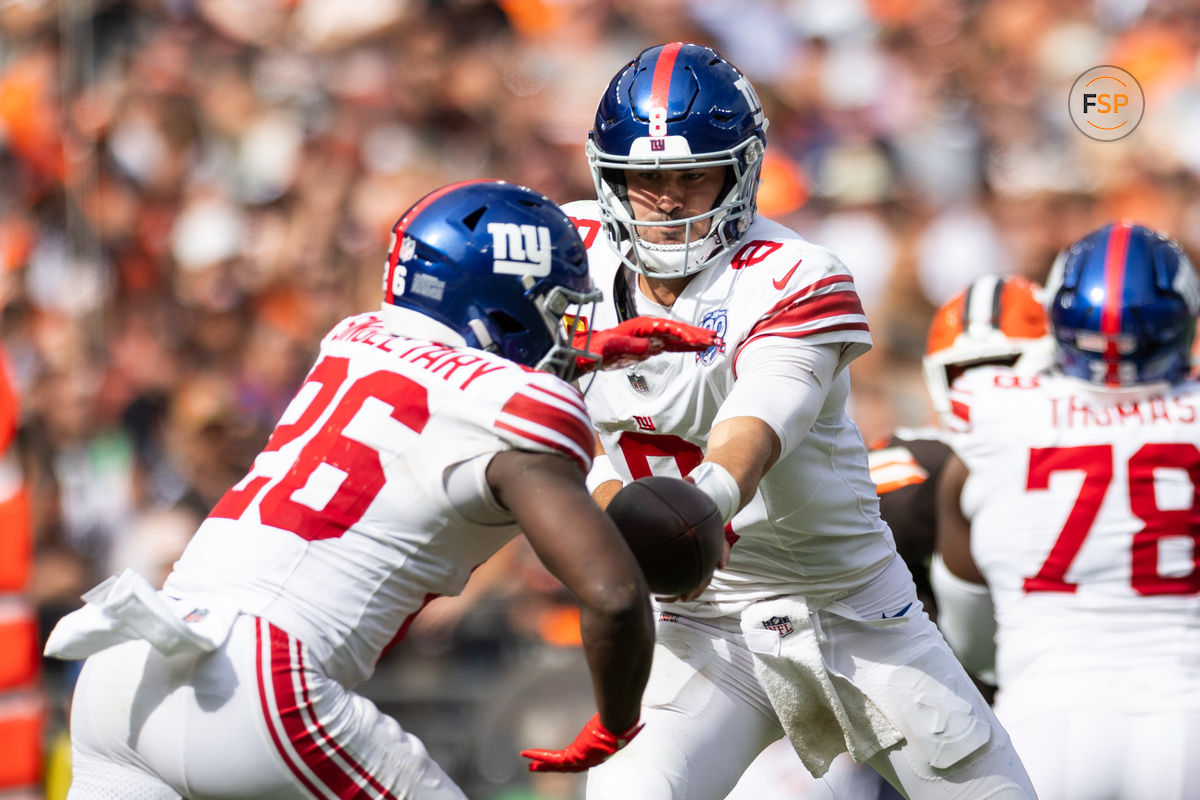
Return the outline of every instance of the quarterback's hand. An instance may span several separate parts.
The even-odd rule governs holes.
[[[639,720],[619,735],[606,730],[597,713],[587,723],[571,745],[562,750],[529,749],[521,751],[521,756],[530,759],[529,770],[553,772],[581,772],[598,765],[627,744],[643,728]]]
[[[581,347],[586,343],[590,352],[600,357],[598,362],[580,358],[578,366],[580,372],[587,372],[599,365],[599,369],[612,369],[624,367],[663,352],[678,352],[701,351],[722,343],[718,335],[713,331],[682,322],[645,316],[639,316],[625,321],[610,329],[593,331],[589,342],[586,333],[575,334],[575,347]]]

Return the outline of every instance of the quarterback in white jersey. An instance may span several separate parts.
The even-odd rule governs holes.
[[[760,751],[785,734],[809,771],[819,778],[838,754],[848,751],[911,798],[1033,797],[1007,736],[920,606],[912,580],[882,519],[862,437],[845,409],[850,386],[846,366],[872,344],[850,272],[828,250],[753,212],[766,123],[752,87],[736,68],[709,47],[676,42],[647,49],[616,75],[601,101],[587,147],[599,199],[565,206],[585,238],[593,280],[610,298],[585,324],[602,328],[642,315],[684,322],[720,332],[722,345],[597,374],[586,397],[603,451],[588,480],[603,504],[623,483],[650,474],[685,476],[714,498],[728,525],[729,559],[703,591],[659,600],[658,643],[642,709],[646,727],[636,741],[590,773],[587,794],[593,800],[622,797],[650,800],[721,800]]]
[[[849,272],[831,253],[761,216],[750,225],[744,244],[695,276],[669,310],[636,291],[625,290],[635,314],[687,320],[719,332],[725,344],[704,352],[654,359],[596,377],[586,397],[605,454],[625,481],[653,474],[686,476],[703,461],[713,425],[734,416],[755,416],[770,421],[795,400],[766,394],[773,375],[793,369],[805,346],[828,345],[837,352],[834,379],[810,431],[776,430],[783,454],[762,479],[754,496],[730,521],[726,536],[735,542],[727,567],[716,574],[690,615],[733,616],[755,601],[799,591],[815,599],[831,599],[879,575],[893,560],[896,551],[874,503],[862,501],[874,494],[861,436],[845,410],[850,378],[844,366],[871,346],[868,328]],[[626,278],[621,261],[602,240],[588,248],[593,280],[606,291],[620,291]],[[600,229],[595,201],[584,201],[563,206],[583,232]],[[589,323],[604,330],[622,322],[616,303],[603,303]]]
[[[353,690],[429,599],[460,592],[471,571],[522,530],[544,563],[581,602],[582,632],[600,710],[570,749],[548,752],[548,768],[583,769],[615,751],[638,732],[639,698],[649,668],[652,626],[646,586],[636,562],[610,519],[589,498],[584,481],[594,441],[582,395],[566,381],[580,364],[595,366],[592,354],[574,348],[560,317],[570,308],[599,299],[588,278],[583,246],[572,224],[550,200],[531,190],[494,180],[451,185],[424,197],[398,221],[389,254],[382,309],[343,320],[322,340],[317,361],[246,477],[226,493],[200,527],[159,593],[134,572],[110,579],[86,595],[87,606],[59,621],[46,652],[66,658],[88,657],[74,696],[71,723],[73,766],[72,798],[411,798],[461,800],[465,796],[412,735]],[[641,356],[661,349],[662,342],[641,341]]]
[[[1004,368],[975,369],[953,384],[952,401],[961,427],[939,501],[939,548],[950,582],[986,582],[995,611],[996,712],[1009,730],[1042,800],[1181,800],[1200,796],[1200,551],[1200,384],[1186,380],[1194,319],[1200,308],[1200,286],[1191,265],[1176,244],[1142,226],[1107,225],[1065,250],[1046,287],[1049,321],[1058,347],[1057,368],[1033,376]],[[968,653],[993,643],[969,641],[970,627],[946,632],[955,648]]]

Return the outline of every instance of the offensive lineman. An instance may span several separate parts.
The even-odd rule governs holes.
[[[109,798],[346,798],[464,800],[464,795],[412,735],[353,690],[428,600],[461,591],[471,571],[522,530],[541,559],[580,602],[583,638],[599,711],[561,760],[603,758],[638,732],[639,700],[649,667],[653,633],[645,583],[636,562],[609,518],[594,505],[584,485],[594,438],[580,392],[564,381],[581,364],[594,368],[597,355],[574,348],[561,319],[568,310],[597,301],[578,234],[554,203],[532,190],[494,180],[444,186],[418,202],[397,221],[387,261],[382,309],[346,318],[323,339],[317,361],[247,476],[225,494],[196,533],[159,594],[133,571],[110,579],[86,595],[87,605],[60,621],[46,646],[49,654],[86,660],[72,707],[73,800]],[[592,337],[592,349],[606,359],[639,359],[664,349],[711,345],[711,334],[644,320]]]
[[[1033,798],[1033,791],[1005,733],[926,615],[879,511],[861,435],[844,410],[850,383],[845,366],[872,344],[850,273],[830,252],[753,213],[767,125],[752,86],[737,69],[710,48],[679,42],[648,48],[615,76],[602,97],[586,148],[599,199],[566,206],[585,237],[593,279],[611,298],[588,323],[601,328],[641,315],[696,324],[721,334],[723,345],[598,374],[587,400],[604,450],[588,479],[601,504],[625,482],[650,473],[687,476],[714,498],[728,523],[729,561],[699,597],[661,600],[653,670],[643,701],[644,731],[631,745],[589,773],[589,799],[720,800],[757,754],[785,732],[811,774],[820,777],[837,754],[848,750],[911,798]]]
[[[972,371],[952,387],[957,413],[967,432],[957,436],[939,493],[939,566],[933,586],[943,612],[979,619],[995,614],[995,642],[973,623],[946,627],[946,638],[968,662],[994,655],[998,688],[994,708],[1010,732],[1042,800],[1179,800],[1200,797],[1200,574],[1200,384],[1187,379],[1200,287],[1192,265],[1177,243],[1140,225],[1107,224],[1061,251],[1047,282],[1044,300],[1056,348],[1055,369],[1031,377],[998,367]]]

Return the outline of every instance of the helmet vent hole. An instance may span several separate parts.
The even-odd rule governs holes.
[[[486,210],[486,207],[482,207],[463,218],[462,222],[470,230],[474,231]]]
[[[516,334],[524,332],[526,328],[519,320],[502,310],[495,310],[488,313],[489,319],[505,334]]]

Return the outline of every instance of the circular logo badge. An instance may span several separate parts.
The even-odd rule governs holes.
[[[1074,124],[1083,133],[1091,138],[1102,141],[1112,141],[1122,138],[1132,132],[1140,122],[1144,111],[1145,101],[1141,87],[1131,74],[1118,67],[1107,65],[1092,68],[1083,73],[1073,84],[1069,97],[1069,113]]]

